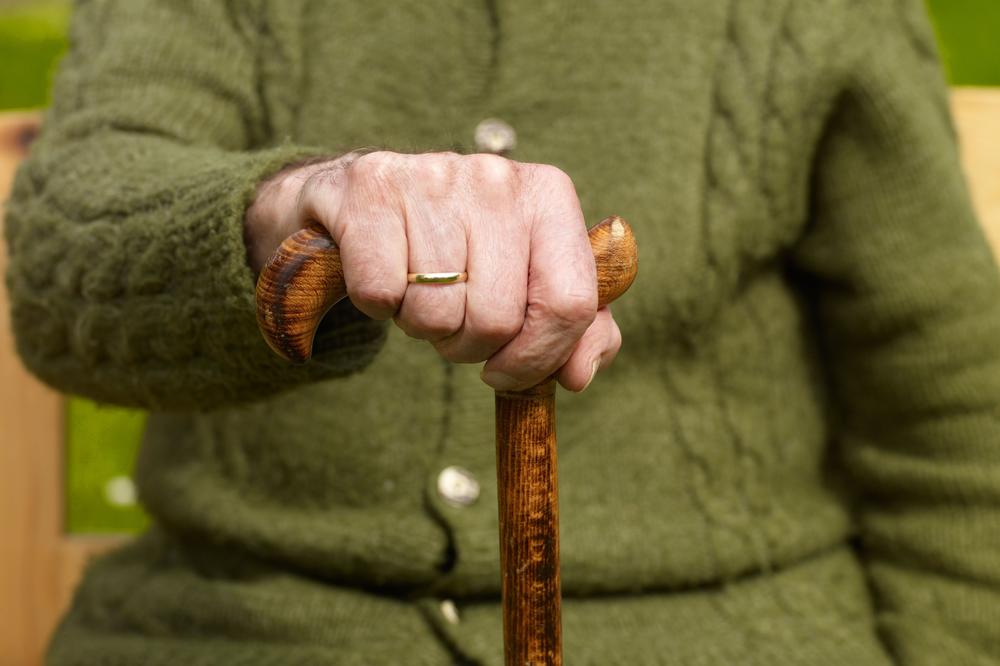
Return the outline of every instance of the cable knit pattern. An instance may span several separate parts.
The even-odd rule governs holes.
[[[216,23],[236,20],[206,4],[206,16],[189,19],[203,33],[190,50],[173,44],[167,52],[149,50],[159,27],[177,19],[168,7],[125,7],[119,19],[108,18],[106,3],[96,3],[91,21],[73,32],[73,49],[60,75],[59,94],[47,120],[47,129],[18,178],[7,219],[12,261],[9,282],[15,300],[12,314],[23,359],[41,377],[65,390],[116,403],[168,409],[200,408],[258,398],[291,385],[355,371],[371,359],[383,338],[383,328],[343,306],[338,312],[342,325],[328,326],[320,346],[338,350],[311,367],[291,368],[276,359],[257,332],[253,306],[253,277],[244,257],[242,214],[261,179],[288,163],[317,152],[294,144],[250,151],[261,142],[268,125],[257,97],[257,77],[246,42],[239,34],[218,33]],[[114,54],[102,47],[115,20],[134,19],[137,26],[117,38]],[[231,65],[225,71],[214,69],[221,59]],[[155,117],[144,113],[149,108],[161,109]],[[127,62],[133,71],[119,69],[119,62]]]
[[[368,145],[406,151],[471,150],[474,127],[483,117],[502,117],[518,131],[517,160],[557,164],[574,179],[588,220],[617,212],[631,221],[640,240],[641,277],[614,309],[626,343],[616,362],[584,394],[558,397],[566,663],[574,665],[922,666],[1000,664],[1000,281],[961,180],[931,33],[918,0],[759,0],[574,2],[538,0],[331,3],[303,0],[92,0],[80,3],[43,136],[19,175],[7,219],[14,327],[25,364],[58,389],[153,410],[136,474],[141,499],[156,521],[151,533],[91,566],[49,653],[53,666],[127,664],[501,664],[493,403],[474,366],[446,366],[431,348],[342,304],[324,324],[316,361],[294,369],[273,358],[255,329],[241,218],[259,182],[288,162]],[[478,502],[457,508],[438,496],[436,475],[451,464],[468,469],[481,484]],[[441,599],[456,603],[458,623],[441,614]]]

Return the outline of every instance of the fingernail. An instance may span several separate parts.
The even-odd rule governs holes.
[[[496,371],[484,371],[481,372],[481,380],[496,390],[502,391],[511,390],[519,385],[518,380],[504,373]]]
[[[592,366],[592,370],[590,376],[588,380],[584,386],[580,391],[581,392],[585,391],[590,385],[594,379],[599,368],[600,362],[600,358],[593,360]]]

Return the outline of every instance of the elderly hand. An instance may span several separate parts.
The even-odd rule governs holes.
[[[576,392],[585,389],[598,369],[610,363],[620,348],[621,336],[608,308],[597,309],[595,265],[576,191],[569,177],[554,166],[522,163],[489,154],[462,155],[447,153],[408,155],[382,151],[339,158],[283,171],[262,186],[245,219],[251,265],[258,271],[283,239],[314,219],[324,225],[339,248],[349,297],[357,309],[374,319],[392,319],[408,336],[429,341],[446,360],[468,363],[487,361],[481,378],[499,391],[528,388],[556,372],[561,385]],[[407,273],[468,271],[468,282],[442,285],[407,283]]]

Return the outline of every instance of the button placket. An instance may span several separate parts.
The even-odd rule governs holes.
[[[441,571],[446,575],[439,581],[442,585],[453,572],[452,566],[460,566],[467,557],[481,562],[484,548],[491,553],[496,551],[495,460],[493,402],[491,391],[480,381],[477,367],[470,365],[456,365],[451,368],[452,389],[449,393],[445,430],[434,464],[428,471],[426,490],[429,508],[448,531],[454,548],[449,552],[449,565]]]

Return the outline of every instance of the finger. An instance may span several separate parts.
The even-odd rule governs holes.
[[[404,200],[408,251],[408,273],[466,272],[467,235],[464,219],[466,212],[454,205],[453,191],[455,187],[455,156],[443,155],[426,155],[413,158],[408,175],[410,187]],[[434,342],[449,337],[459,330],[465,317],[466,283],[440,284],[411,284],[407,285],[401,306],[393,320],[408,336]]]
[[[497,156],[483,154],[464,158],[472,167],[473,190],[477,193],[472,215],[468,221],[470,228],[468,250],[465,317],[461,328],[452,336],[435,344],[437,350],[447,361],[468,363],[484,361],[517,335],[524,321],[527,298],[528,244],[523,220],[516,212],[512,204],[516,199],[518,183],[517,163]]]
[[[622,340],[620,331],[609,310],[606,306],[599,310],[594,321],[574,348],[568,360],[559,370],[556,375],[557,380],[564,388],[576,392],[581,392],[589,386],[597,372],[611,364],[621,347]]]
[[[518,336],[496,353],[485,365],[482,377],[485,382],[499,390],[515,390],[529,387],[543,380],[566,362],[574,346],[595,318],[597,308],[596,267],[579,204],[571,182],[559,169],[534,165],[545,172],[537,176],[535,188],[544,188],[543,192],[532,192],[533,199],[545,202],[547,207],[539,209],[532,222],[530,235],[529,276],[525,322]]]
[[[393,154],[373,153],[359,158],[334,180],[317,178],[304,185],[299,214],[308,219],[316,219],[325,225],[339,248],[348,297],[361,312],[374,319],[383,320],[392,317],[399,307],[406,289],[407,243],[399,201]]]

